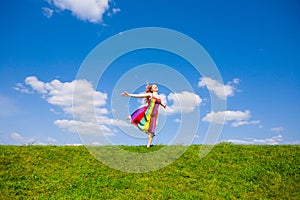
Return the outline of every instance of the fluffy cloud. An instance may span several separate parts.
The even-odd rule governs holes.
[[[221,124],[225,121],[225,123],[228,121],[239,121],[246,120],[250,118],[250,111],[248,110],[244,111],[228,111],[212,112],[208,114],[202,119],[203,121],[212,123]]]
[[[162,103],[167,104],[167,96],[164,94],[160,94],[159,96],[161,100]]]
[[[106,125],[100,124],[100,125],[96,122],[91,121],[91,122],[84,121],[70,120],[62,119],[64,120],[57,120],[53,123],[62,129],[68,131],[68,132],[77,133],[77,130],[80,134],[91,135],[98,135],[100,136],[105,135],[109,136],[110,135],[114,135],[114,134]]]
[[[171,114],[180,113],[186,113],[193,112],[196,108],[198,106],[202,103],[202,100],[197,94],[186,91],[184,91],[180,93],[170,93],[167,98],[168,100],[173,102],[172,105],[171,105],[167,107],[167,113]]]
[[[106,115],[110,112],[106,109],[107,94],[97,91],[95,91],[91,83],[85,80],[74,80],[71,82],[61,82],[58,80],[54,80],[50,82],[43,82],[37,79],[37,77],[31,76],[25,79],[25,84],[30,86],[33,90],[42,95],[45,100],[50,104],[60,107],[69,118],[74,116],[76,120],[70,119],[65,119],[57,120],[53,123],[64,130],[75,133],[78,129],[80,134],[86,134],[99,135],[99,133],[107,135],[113,135],[114,133],[108,126],[128,126],[128,124],[121,120],[111,119]],[[74,94],[74,88],[76,88],[76,94]],[[25,88],[23,84],[21,88]],[[19,83],[16,87],[20,86]],[[77,129],[75,129],[75,125]]]
[[[237,127],[245,125],[254,124],[258,124],[261,122],[258,120],[248,121],[248,120],[251,116],[251,112],[248,110],[244,111],[228,111],[212,112],[206,115],[202,120],[202,121],[212,123],[221,124],[225,124],[229,122],[230,121],[232,122],[231,126],[233,127]]]
[[[233,79],[233,81],[228,83],[225,85],[218,81],[208,77],[202,77],[199,82],[198,85],[200,87],[207,87],[209,91],[213,92],[217,97],[221,99],[225,99],[230,96],[233,96],[234,94],[234,89],[235,91],[234,85],[238,84],[239,83],[239,79]]]
[[[201,97],[194,93],[193,93],[186,91],[182,91],[184,92],[176,93],[170,93],[167,97],[165,94],[161,94],[159,95],[162,103],[167,105],[166,113],[169,114],[186,113],[193,112],[196,108],[198,106],[202,103],[202,101]],[[143,107],[145,103],[143,99],[140,99],[139,102]],[[164,109],[163,112],[159,112],[162,114],[164,114]],[[172,102],[171,104],[168,102]]]
[[[69,11],[75,16],[81,20],[86,21],[88,21],[94,23],[98,23],[102,21],[103,15],[109,8],[109,4],[110,0],[48,0],[48,3],[55,6],[56,7],[61,10],[65,10]],[[114,11],[117,12],[119,11]]]
[[[25,80],[25,84],[29,85],[33,88],[32,89],[37,91],[38,93],[43,94],[47,93],[46,89],[45,88],[45,83],[42,83],[44,82],[38,80],[37,77],[33,76],[29,76],[31,77],[27,77]]]

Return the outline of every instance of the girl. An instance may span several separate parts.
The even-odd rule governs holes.
[[[128,119],[130,119],[132,124],[133,124],[148,135],[148,139],[147,148],[149,148],[152,142],[153,138],[155,134],[156,123],[158,115],[158,109],[159,105],[164,106],[162,107],[166,108],[166,105],[162,103],[160,98],[158,94],[158,86],[155,84],[149,85],[147,84],[145,93],[143,94],[130,94],[126,92],[122,92],[122,96],[127,96],[135,98],[143,98],[145,99],[145,103],[149,104],[148,105],[138,109],[129,116],[128,115]]]

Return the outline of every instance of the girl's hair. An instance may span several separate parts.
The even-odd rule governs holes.
[[[147,83],[145,92],[148,93],[153,93],[152,88],[152,86],[155,84],[150,85],[148,84]],[[144,97],[144,102],[147,103],[150,101],[150,97],[146,97],[145,99]]]

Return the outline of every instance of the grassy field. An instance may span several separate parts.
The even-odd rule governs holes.
[[[200,145],[193,145],[175,162],[160,170],[146,173],[128,173],[115,170],[108,167],[98,161],[82,146],[0,146],[1,163],[0,168],[0,199],[300,199],[300,146],[292,145],[267,146],[259,145],[237,145],[222,143],[214,148],[206,157],[199,159],[199,153]],[[148,150],[143,146],[125,146],[120,148],[135,152],[155,151],[163,146],[157,145]]]

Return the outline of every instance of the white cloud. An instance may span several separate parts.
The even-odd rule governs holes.
[[[181,119],[177,118],[173,121],[176,123],[180,123],[181,121]]]
[[[165,94],[161,94],[159,95],[162,103],[167,105],[166,110],[165,110],[167,114],[173,114],[182,113],[180,112],[186,113],[193,112],[196,108],[198,106],[202,103],[202,99],[197,94],[186,91],[182,91],[184,92],[176,93],[170,93],[167,97]],[[145,104],[143,99],[138,100],[138,101],[143,107]],[[164,112],[159,112],[162,114],[164,114]],[[172,104],[167,103],[169,102],[172,102]]]
[[[234,89],[235,91],[234,85],[238,84],[239,83],[239,79],[235,78],[232,82],[230,82],[225,85],[222,83],[218,81],[208,77],[202,77],[199,82],[198,85],[200,87],[207,87],[209,91],[213,92],[217,97],[221,99],[225,99],[230,96],[233,96],[234,94]]]
[[[276,128],[271,128],[271,131],[274,132],[278,132],[279,133],[283,131],[285,129],[282,127],[274,127]]]
[[[120,8],[113,8],[112,10],[113,14],[115,14],[121,11]]]
[[[280,134],[277,135],[269,138],[257,139],[252,138],[240,140],[241,139],[232,139],[226,140],[226,142],[230,142],[240,144],[263,144],[274,145],[278,144],[283,140],[283,136]]]
[[[105,115],[111,113],[106,109],[107,94],[95,90],[90,82],[83,80],[74,80],[71,82],[61,82],[56,79],[50,82],[45,83],[37,79],[37,77],[32,76],[25,79],[25,83],[31,87],[35,91],[42,95],[45,100],[50,104],[60,107],[66,115],[70,118],[74,116],[76,120],[65,119],[57,120],[53,123],[64,130],[75,133],[76,132],[75,125],[80,134],[94,134],[98,135],[100,130],[103,134],[110,135],[116,134],[108,126],[129,126],[128,123],[121,120],[111,119]],[[76,88],[76,94],[74,94],[74,88]],[[54,114],[59,114],[56,110]],[[55,111],[53,108],[51,112]]]
[[[42,141],[35,137],[26,137],[21,135],[21,134],[15,132],[11,134],[10,133],[10,138],[16,143],[23,145],[43,145],[52,144],[56,142],[58,140],[54,139],[56,138],[48,137],[44,140],[42,140]]]
[[[186,91],[182,91],[184,92],[176,93],[170,93],[167,98],[168,100],[173,102],[170,106],[168,105],[166,110],[168,114],[185,113],[193,112],[196,108],[198,106],[201,104],[202,100],[197,94]]]
[[[229,121],[243,121],[249,119],[251,115],[249,110],[245,110],[247,111],[228,111],[212,112],[206,115],[202,120],[202,121],[207,122],[219,124],[226,123]]]
[[[260,121],[258,120],[255,120],[251,121],[236,121],[231,124],[232,127],[237,127],[245,125],[252,125],[250,124],[255,125],[260,123]]]
[[[50,107],[50,112],[54,113],[56,115],[60,115],[61,113],[56,111],[55,109],[51,108]]]
[[[43,15],[48,18],[51,18],[53,14],[53,10],[49,8],[45,7],[43,7],[42,10]]]
[[[284,139],[282,139],[283,137],[280,133],[279,135],[271,137],[271,138],[258,139],[254,139],[253,142],[265,144],[269,144],[274,145],[279,144],[279,142],[280,142]]]
[[[63,83],[58,80],[54,80],[49,83],[45,83],[45,89],[47,92],[47,99],[48,103],[61,107],[66,114],[73,115],[81,120],[85,121],[89,121],[95,118],[95,115],[103,115],[108,114],[108,110],[102,106],[106,106],[107,94],[94,90],[92,84],[85,80],[75,80],[71,82],[67,82]],[[76,96],[73,96],[73,91],[76,86]]]
[[[75,143],[73,144],[65,144],[65,146],[83,146],[83,144],[77,143],[78,144]]]
[[[239,84],[240,82],[241,81],[237,78],[234,78],[232,82],[234,83],[232,84]]]
[[[247,120],[251,118],[251,112],[248,110],[244,111],[228,111],[212,112],[207,114],[202,120],[202,121],[211,123],[220,124],[225,124],[229,122],[233,122],[231,124],[232,127],[237,127],[247,125],[253,125],[260,124],[260,121],[258,120],[253,120],[249,121]]]
[[[18,83],[12,88],[15,90],[21,93],[30,94],[31,94],[33,93],[34,92],[25,87],[24,86],[22,83]]]
[[[81,20],[86,21],[88,21],[94,23],[98,23],[102,21],[103,15],[109,8],[109,1],[111,0],[48,0],[48,4],[49,3],[59,8],[57,9],[70,11],[73,15]]]
[[[11,136],[11,138],[17,141],[20,141],[24,139],[20,134],[16,133],[12,133]]]
[[[47,137],[46,141],[50,143],[55,143],[57,140],[56,139],[51,137]]]
[[[254,142],[252,141],[243,140],[237,139],[228,139],[230,140],[226,140],[226,142],[231,142],[237,144],[254,144]]]
[[[32,89],[37,91],[38,93],[43,94],[47,93],[47,92],[45,88],[45,83],[44,83],[40,81],[34,76],[29,76],[31,77],[27,77],[25,80],[25,84],[29,85],[33,88]]]
[[[161,94],[159,95],[160,97],[161,101],[163,104],[167,104],[167,98],[165,94]]]
[[[97,141],[92,142],[90,145],[93,146],[99,146],[101,143]]]
[[[110,13],[109,11],[107,14],[107,15],[111,17],[111,16],[120,12],[121,12],[121,9],[119,8],[112,8]]]
[[[102,124],[98,124],[95,120],[95,122],[80,121],[74,120],[68,120],[65,119],[61,120],[57,120],[53,123],[56,125],[60,128],[69,132],[76,133],[77,133],[77,130],[80,134],[91,135],[96,135],[100,136],[107,135],[105,136],[114,135],[114,134],[107,126]]]
[[[14,132],[14,134],[13,132],[10,136],[11,138],[12,139],[17,142],[24,145],[36,144],[37,143],[37,139],[33,138],[29,138],[21,136],[19,133]]]

